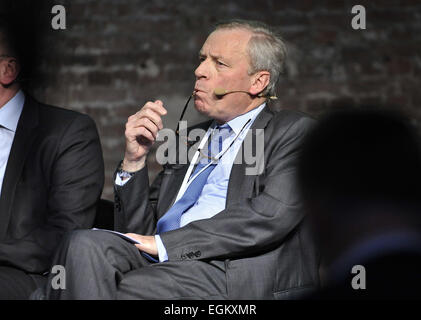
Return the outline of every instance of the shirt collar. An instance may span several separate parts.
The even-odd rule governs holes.
[[[266,105],[266,103],[264,103],[259,106],[251,110],[244,114],[240,115],[233,119],[227,122],[227,123],[232,130],[233,130],[236,135],[240,132],[248,120],[250,119],[254,120],[257,116],[263,109]]]
[[[25,96],[22,90],[19,90],[14,97],[5,104],[0,110],[0,125],[11,131],[15,132],[17,127],[18,122],[22,111],[25,99]]]

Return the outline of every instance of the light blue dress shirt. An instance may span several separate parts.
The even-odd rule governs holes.
[[[232,130],[231,135],[225,139],[222,144],[222,150],[229,149],[219,160],[216,166],[210,174],[200,196],[195,205],[194,205],[182,215],[180,223],[180,228],[193,221],[210,218],[225,209],[226,198],[229,179],[233,163],[244,139],[247,134],[248,130],[260,112],[262,111],[266,104],[265,103],[256,108],[227,122]],[[164,245],[159,235],[155,235],[156,244],[158,249],[159,261],[163,262],[168,260],[168,256]],[[115,184],[122,186],[130,179],[122,180],[117,174]],[[230,149],[229,146],[236,137],[236,139]],[[196,165],[191,162],[190,166]],[[215,126],[211,125],[211,128]]]
[[[25,100],[24,93],[20,90],[17,94],[2,107],[0,109],[0,197],[6,168],[12,145],[17,127],[18,122],[22,111]]]

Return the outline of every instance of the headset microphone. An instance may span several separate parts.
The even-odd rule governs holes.
[[[221,88],[215,88],[214,91],[215,97],[216,95],[219,99],[226,95],[231,93],[240,92],[245,93],[251,96],[252,97],[256,96],[259,97],[263,97],[270,100],[275,100],[278,98],[275,96],[265,96],[261,94],[255,95],[253,95],[246,91],[238,90],[229,91],[225,89]],[[177,126],[176,130],[176,134],[179,135],[179,125],[183,118],[188,105],[192,97],[194,97],[197,91],[193,91],[191,95],[189,96],[187,101],[183,109],[179,120]]]
[[[215,96],[219,97],[217,98],[221,98],[224,96],[228,94],[235,93],[239,92],[249,94],[247,95],[253,96],[255,96],[246,91],[240,90],[235,90],[229,91],[223,88],[215,88],[214,91]],[[264,97],[271,100],[275,100],[278,98],[275,96],[263,96],[262,94],[258,94],[257,97]]]

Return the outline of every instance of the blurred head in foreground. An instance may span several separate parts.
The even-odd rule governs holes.
[[[404,117],[390,111],[381,111],[371,108],[349,110],[332,113],[321,120],[313,132],[305,142],[299,168],[299,177],[305,203],[322,252],[322,277],[328,286],[337,286],[337,292],[343,292],[345,297],[396,297],[402,291],[411,296],[410,289],[421,283],[420,269],[421,251],[421,165],[420,139],[414,129]],[[352,286],[352,266],[361,265],[365,270],[366,289],[356,291]]]

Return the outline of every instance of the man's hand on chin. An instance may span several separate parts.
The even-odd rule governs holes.
[[[131,237],[140,242],[142,243],[140,244],[135,244],[136,247],[140,250],[149,254],[150,255],[154,256],[158,256],[158,252],[156,243],[155,238],[154,236],[144,236],[132,233],[127,233],[126,235]]]

